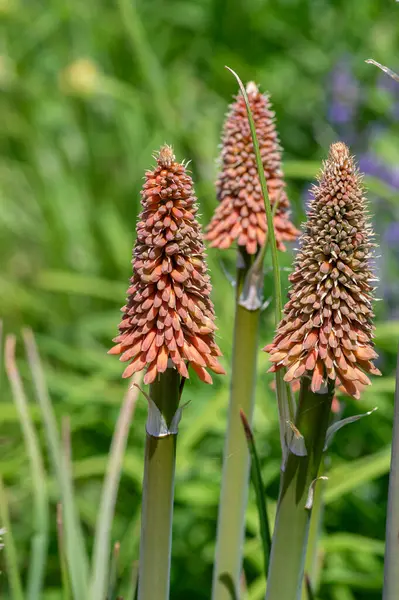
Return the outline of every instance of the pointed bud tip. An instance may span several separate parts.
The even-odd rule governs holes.
[[[340,142],[332,143],[330,147],[329,158],[335,161],[335,162],[339,162],[343,160],[344,159],[349,158],[350,154],[350,153],[349,149],[345,143],[338,141]]]
[[[255,82],[251,81],[247,83],[246,87],[246,91],[247,95],[255,95],[259,93],[259,89]]]
[[[159,152],[157,156],[158,163],[163,166],[166,167],[170,167],[175,161],[175,157],[172,146],[166,144],[161,147]]]

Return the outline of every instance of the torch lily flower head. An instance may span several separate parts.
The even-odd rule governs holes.
[[[362,389],[371,383],[366,373],[381,374],[372,362],[377,356],[372,341],[374,328],[372,307],[373,277],[370,264],[374,242],[360,175],[345,143],[333,143],[317,185],[313,189],[313,196],[290,281],[289,299],[284,309],[284,317],[278,327],[273,343],[265,348],[273,364],[270,371],[287,368],[285,380],[289,382],[308,376],[312,378],[311,389],[316,393],[329,379],[342,386],[349,395],[358,398]]]
[[[219,373],[225,373],[218,360],[221,353],[214,339],[215,325],[214,308],[210,298],[211,285],[205,260],[205,251],[201,229],[196,217],[197,207],[193,189],[193,182],[184,164],[176,161],[171,147],[163,146],[156,158],[157,162],[155,169],[146,172],[141,201],[142,209],[137,226],[137,238],[133,252],[133,273],[127,293],[127,304],[122,308],[123,316],[119,328],[119,335],[114,339],[115,345],[108,353],[120,355],[120,360],[129,363],[122,376],[127,377],[147,367],[144,383],[150,383],[169,366],[175,367],[182,377],[189,378],[187,366],[190,365],[204,382],[213,383],[207,369]]]
[[[265,242],[267,234],[267,224],[263,197],[257,171],[255,156],[244,98],[240,93],[231,106],[224,125],[220,163],[220,172],[216,185],[219,204],[211,221],[207,228],[206,238],[210,243],[210,247],[229,248],[235,240],[239,246],[244,248],[248,254],[256,254]],[[271,205],[275,209],[274,226],[278,250],[285,250],[284,241],[295,240],[299,232],[289,220],[289,204],[285,189],[285,184],[281,161],[281,150],[275,124],[275,115],[271,108],[269,96],[261,93],[253,82],[249,82],[246,89],[256,129]]]

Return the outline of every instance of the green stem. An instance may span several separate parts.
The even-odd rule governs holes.
[[[284,472],[282,474],[280,494],[278,503],[267,584],[266,600],[300,600],[311,510],[305,508],[311,484],[317,477],[323,452],[334,390],[334,386],[331,382],[323,393],[313,393],[310,388],[310,379],[302,378],[296,426],[303,438],[306,448],[306,456],[298,456],[290,450]]]
[[[225,441],[221,493],[219,508],[212,595],[213,600],[232,600],[235,594],[238,598],[239,584],[242,565],[242,558],[245,524],[245,512],[247,501],[250,459],[247,442],[240,417],[240,409],[244,412],[250,425],[252,421],[254,402],[260,309],[249,311],[239,304],[241,293],[249,268],[248,264],[245,269],[238,269],[237,290],[231,382],[227,432]]]
[[[169,434],[162,437],[156,437],[147,433],[146,441],[143,490],[140,553],[138,600],[169,600],[170,560],[174,489],[174,480],[176,445],[177,434]],[[150,397],[160,412],[169,427],[178,408],[180,397],[179,389],[180,377],[177,371],[169,367],[150,387]],[[150,405],[149,411],[153,410]]]
[[[322,525],[324,508],[324,504],[323,500],[326,481],[320,480],[315,487],[312,511],[310,522],[305,564],[305,572],[309,579],[313,590],[317,590],[321,562],[319,550],[319,542]],[[308,591],[305,581],[302,587],[302,600],[308,600]],[[319,470],[319,477],[325,472],[323,462]]]
[[[396,387],[394,409],[394,416],[390,474],[389,485],[388,504],[386,530],[386,545],[384,571],[384,579],[383,600],[397,600],[399,597],[399,581],[398,572],[399,550],[399,352],[396,376]]]

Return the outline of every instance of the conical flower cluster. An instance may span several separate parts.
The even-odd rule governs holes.
[[[169,366],[175,366],[182,377],[189,378],[187,367],[189,363],[203,381],[212,384],[212,379],[206,368],[221,374],[225,372],[216,358],[222,354],[214,340],[215,322],[214,308],[210,298],[211,286],[206,264],[201,230],[196,218],[197,209],[192,180],[183,164],[176,162],[171,147],[165,146],[160,149],[155,170],[146,172],[141,201],[143,208],[137,224],[137,239],[133,253],[133,273],[128,291],[127,305],[122,308],[123,317],[119,327],[120,333],[113,341],[117,344],[110,350],[110,354],[121,354],[120,360],[129,363],[122,376],[129,377],[134,373],[148,367],[143,382],[150,383]]]
[[[212,247],[229,248],[236,239],[239,246],[244,247],[248,254],[255,254],[265,243],[267,232],[267,224],[263,198],[258,176],[255,156],[244,98],[240,93],[230,108],[223,130],[220,174],[216,184],[218,198],[220,202],[210,223],[207,228],[206,238]],[[289,204],[285,189],[285,185],[281,163],[281,152],[275,124],[275,115],[271,108],[269,97],[260,93],[256,85],[250,81],[246,89],[255,124],[270,200],[272,207],[277,203],[274,219],[274,225],[277,247],[281,250],[285,249],[283,242],[295,239],[299,233],[289,220]]]
[[[328,378],[344,388],[349,395],[358,398],[362,389],[371,383],[366,373],[381,374],[371,361],[377,357],[372,341],[373,334],[372,287],[373,276],[370,267],[373,244],[373,236],[367,214],[367,209],[359,174],[345,144],[339,142],[332,145],[318,184],[313,190],[313,197],[308,214],[308,220],[300,240],[300,249],[296,258],[294,273],[290,276],[291,286],[289,300],[284,309],[285,316],[279,325],[273,343],[265,348],[274,364],[269,371],[275,371],[283,367],[287,368],[285,380],[291,382],[307,375],[312,378],[311,388],[315,393],[326,383]]]

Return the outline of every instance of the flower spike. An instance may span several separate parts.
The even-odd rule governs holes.
[[[191,365],[193,369],[204,382],[213,383],[207,369],[223,374],[223,369],[216,358],[222,355],[214,339],[215,325],[214,308],[210,298],[211,285],[205,260],[205,250],[200,226],[196,219],[197,207],[191,178],[184,165],[177,162],[170,146],[164,145],[156,156],[157,164],[154,171],[146,171],[141,202],[143,208],[137,224],[137,238],[133,253],[133,275],[130,281],[126,306],[121,309],[124,314],[119,327],[120,334],[113,340],[116,344],[108,353],[121,355],[120,360],[129,363],[122,376],[129,377],[134,373],[147,367],[144,383],[151,383],[170,366],[174,366],[182,377],[189,378],[187,366]]]
[[[294,271],[290,277],[291,286],[288,301],[284,309],[285,315],[278,327],[273,343],[265,348],[273,364],[270,371],[274,372],[283,367],[288,368],[284,379],[289,382],[297,380],[305,375],[311,377],[311,390],[317,392],[330,380],[343,387],[348,395],[358,399],[363,388],[371,383],[366,373],[380,375],[379,371],[372,362],[377,356],[372,341],[374,328],[372,307],[373,279],[370,264],[374,242],[360,175],[346,145],[339,142],[332,145],[317,186],[313,187],[313,198],[307,215],[308,219],[300,240],[300,249],[296,258]]]
[[[222,145],[220,173],[216,185],[219,204],[211,221],[207,228],[206,238],[210,243],[210,247],[229,248],[235,240],[249,254],[256,254],[265,243],[267,232],[265,208],[257,171],[252,139],[248,121],[245,102],[243,96],[239,94],[230,108],[224,127]],[[274,226],[278,250],[285,250],[284,241],[295,240],[299,232],[289,220],[289,206],[281,163],[281,150],[275,124],[275,115],[271,108],[269,96],[260,93],[255,83],[249,82],[246,89],[257,132],[271,205],[275,207]]]

